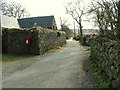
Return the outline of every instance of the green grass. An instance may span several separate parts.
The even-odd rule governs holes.
[[[91,62],[92,64],[91,65],[93,68],[94,72],[94,76],[96,80],[98,83],[98,88],[110,88],[111,84],[110,80],[107,78],[106,79],[103,75],[102,77],[100,69],[98,66],[98,65],[93,62]]]
[[[2,54],[2,59],[3,63],[5,61],[12,61],[22,59],[28,58],[34,56],[32,55],[25,55],[13,54],[8,53],[6,54]]]
[[[6,54],[2,54],[2,58],[0,60],[1,61],[5,62],[10,61],[18,60],[23,59],[25,59],[36,56],[34,55],[27,55],[17,54],[5,53]],[[45,52],[47,53],[53,52],[57,49],[52,49],[47,51]]]
[[[0,61],[2,61],[2,55],[0,53]]]

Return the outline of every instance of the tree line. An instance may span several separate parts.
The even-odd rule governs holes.
[[[20,4],[15,2],[11,2],[9,3],[4,1],[3,0],[1,4],[0,2],[0,9],[2,12],[2,14],[7,16],[16,18],[29,17],[30,15],[30,13],[25,9],[27,8],[25,8]]]
[[[99,28],[100,32],[100,36],[101,35],[105,36],[111,39],[120,40],[120,1],[118,0],[99,0],[97,1],[92,1],[90,5],[88,6],[90,7],[83,6],[82,7],[83,3],[82,1],[75,1],[71,2],[73,1],[68,2],[66,6],[65,5],[66,13],[68,14],[76,21],[79,26],[80,34],[80,36],[83,36],[82,26],[83,16],[87,15],[91,15],[92,17],[85,21],[88,21],[92,19]]]

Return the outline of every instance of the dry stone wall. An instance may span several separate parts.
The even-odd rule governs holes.
[[[12,29],[4,28],[2,31],[2,48],[3,53],[9,52],[10,53],[26,54],[42,54],[47,51],[54,48],[58,45],[61,46],[65,44],[66,42],[66,36],[65,32],[61,32],[55,31],[49,29],[38,27],[34,27],[32,28],[24,29],[20,29],[10,28]],[[28,45],[27,46],[25,37],[28,36],[30,37],[30,44]],[[58,33],[60,34],[58,37]]]
[[[96,63],[99,69],[99,70],[104,77],[110,80],[112,88],[113,87],[119,87],[120,85],[120,42],[108,39],[109,38],[96,37],[98,38],[93,39],[91,43],[91,57],[94,63]]]

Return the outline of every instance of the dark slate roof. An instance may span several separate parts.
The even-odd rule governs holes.
[[[34,17],[24,18],[18,19],[19,26],[22,28],[30,28],[34,26],[40,26],[45,28],[52,27],[52,26],[54,19],[55,21],[54,16],[40,16],[38,17]]]

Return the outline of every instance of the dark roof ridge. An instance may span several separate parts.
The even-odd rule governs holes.
[[[33,17],[21,18],[18,19],[24,19],[35,18],[46,17],[54,17],[54,15],[48,15],[46,16],[39,16]]]

